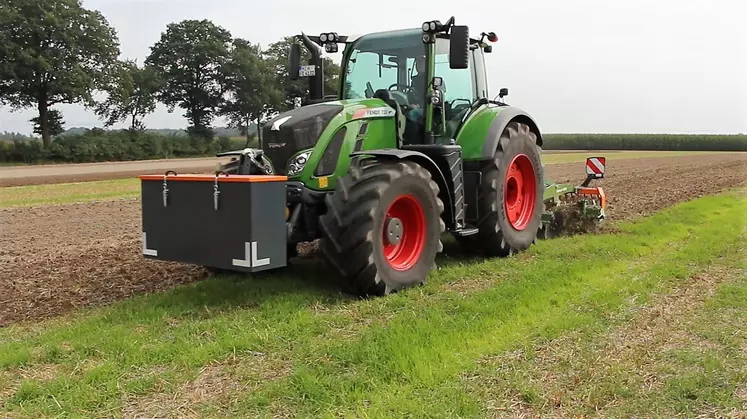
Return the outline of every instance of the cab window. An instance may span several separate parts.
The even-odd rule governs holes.
[[[375,52],[360,52],[355,51],[351,57],[348,64],[348,73],[346,79],[343,98],[348,99],[359,98],[364,97],[368,81],[374,91],[381,89],[387,89],[398,81],[398,74],[397,67],[387,63],[389,56],[384,55],[385,65],[381,66],[379,60],[379,54]]]
[[[449,66],[449,40],[439,38],[436,43],[435,70],[435,76],[443,78],[443,85],[442,89],[444,96],[444,103],[448,103],[452,107],[459,105],[470,104],[476,97],[476,92],[473,75],[474,64],[474,56],[470,53],[469,68],[465,69],[451,69]]]

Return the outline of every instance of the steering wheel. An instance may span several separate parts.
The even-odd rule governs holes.
[[[449,108],[450,114],[449,118],[455,116],[459,114],[470,107],[472,103],[471,99],[457,98],[450,101],[446,103],[449,103]],[[465,106],[461,109],[457,111],[458,107],[455,104],[458,102],[465,102]]]
[[[398,88],[397,91],[403,92],[403,93],[408,91],[410,90],[410,86],[404,84],[396,83],[392,83],[387,89],[391,91],[393,87],[404,87],[404,89],[402,90]]]
[[[449,101],[450,107],[451,108],[453,109],[457,107],[454,105],[458,102],[465,102],[465,105],[468,107],[472,105],[472,101],[470,99],[460,98],[456,98],[451,101]]]

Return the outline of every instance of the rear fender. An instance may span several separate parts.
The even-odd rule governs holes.
[[[482,149],[482,155],[483,159],[492,159],[496,152],[501,136],[508,124],[514,121],[528,125],[530,129],[537,137],[537,145],[541,147],[543,143],[543,140],[537,124],[529,114],[520,109],[512,107],[507,107],[497,114],[493,120],[486,134]]]
[[[418,151],[398,149],[381,149],[377,150],[364,151],[351,153],[350,156],[354,161],[361,157],[372,156],[378,159],[400,160],[404,159],[414,161],[428,170],[439,188],[439,197],[442,201],[444,205],[444,212],[443,217],[448,228],[452,228],[454,224],[454,212],[453,197],[445,176],[436,163],[428,156]]]
[[[463,149],[463,157],[465,161],[492,160],[497,149],[502,134],[508,125],[513,121],[527,124],[536,136],[538,146],[542,146],[543,140],[539,129],[535,121],[525,112],[520,109],[508,106],[496,106],[484,105],[476,111],[467,119],[459,130],[456,141]]]

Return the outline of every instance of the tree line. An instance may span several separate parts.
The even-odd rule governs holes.
[[[128,131],[108,132],[97,127],[81,134],[65,135],[58,136],[49,148],[44,148],[40,142],[17,139],[10,141],[0,141],[0,163],[71,162],[75,163],[157,159],[214,155],[219,152],[244,148],[245,140],[230,138],[224,135],[210,142],[205,142],[195,137],[187,135],[169,135],[156,130],[148,130],[133,135]],[[734,135],[636,134],[545,134],[543,150],[640,150],[717,151],[747,152],[747,135],[742,134]],[[253,141],[248,144],[255,148],[258,144]]]
[[[224,117],[230,126],[248,137],[250,128],[269,115],[292,108],[297,98],[303,97],[306,90],[301,80],[289,80],[286,68],[288,47],[294,41],[291,35],[269,45],[266,49],[245,39],[233,37],[229,31],[206,19],[189,19],[169,24],[154,43],[142,64],[133,59],[120,57],[120,44],[116,31],[99,11],[84,8],[79,0],[0,0],[0,103],[14,110],[35,109],[39,114],[31,120],[35,133],[41,136],[44,149],[50,147],[52,137],[64,131],[64,117],[55,106],[61,104],[80,104],[93,111],[107,127],[126,122],[130,131],[142,133],[146,127],[143,121],[162,102],[171,113],[178,107],[187,120],[189,136],[211,143],[215,134],[212,124],[216,117]],[[325,57],[325,92],[337,93],[340,66]]]

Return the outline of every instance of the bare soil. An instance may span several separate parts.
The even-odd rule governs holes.
[[[208,273],[202,268],[166,262],[139,259],[141,254],[139,204],[138,200],[127,200],[29,208],[0,211],[0,225],[3,233],[0,237],[0,279],[4,283],[0,290],[0,327],[19,320],[42,319],[80,307],[100,305],[133,295],[167,289],[175,285],[205,278]]]
[[[0,211],[0,325],[5,326],[16,322],[39,320],[68,312],[77,308],[103,305],[130,296],[164,290],[180,284],[201,280],[210,276],[203,268],[167,262],[144,260],[141,254],[140,202],[135,199],[87,203],[4,209]],[[614,222],[648,214],[682,201],[721,191],[747,183],[747,154],[728,154],[607,161],[607,178],[594,183],[605,188],[608,198],[608,217]],[[545,175],[557,182],[579,183],[585,176],[583,163],[547,165]],[[306,245],[298,249],[303,252],[315,247]]]
[[[706,155],[636,159],[607,160],[605,179],[592,182],[591,186],[601,186],[607,195],[608,205],[607,214],[611,221],[625,220],[640,216],[645,216],[680,202],[712,194],[747,183],[747,153],[732,153],[734,154]],[[545,176],[556,182],[577,184],[584,178],[584,164],[572,164],[546,165]]]

